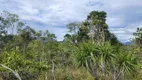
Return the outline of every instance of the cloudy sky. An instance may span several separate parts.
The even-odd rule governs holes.
[[[71,22],[80,22],[86,19],[86,17],[89,13],[90,12],[94,10],[103,11],[107,12],[107,23],[109,26],[110,27],[109,30],[115,34],[121,42],[127,42],[131,38],[133,37],[132,34],[136,29],[138,27],[142,27],[142,0],[0,0],[0,12],[2,12],[4,10],[9,11],[7,12],[13,13],[19,15],[20,19],[24,21],[33,28],[37,30],[44,30],[48,29],[51,32],[56,34],[58,40],[62,40],[64,35],[68,32],[66,25],[67,24]]]

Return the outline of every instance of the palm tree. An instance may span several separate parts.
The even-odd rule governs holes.
[[[94,43],[94,44],[91,42],[83,42],[85,43],[81,43],[79,46],[76,56],[77,65],[80,67],[82,66],[85,67],[94,78],[96,80],[100,80],[98,79],[105,80],[107,79],[107,76],[111,77],[112,80],[119,80],[126,76],[127,75],[133,75],[135,71],[136,73],[139,65],[137,56],[130,51],[128,51],[125,49],[121,48],[122,46],[115,47],[110,44],[112,43],[106,42],[99,44]]]
[[[121,78],[126,76],[127,75],[132,75],[136,73],[139,66],[139,62],[137,61],[139,61],[138,57],[134,54],[127,51],[121,50],[120,50],[117,56],[118,56],[117,59],[116,66],[117,64],[117,73],[116,80],[120,80]]]
[[[105,42],[107,43],[97,44],[96,43],[92,44],[91,42],[87,42],[89,43],[84,43],[80,45],[79,46],[79,47],[76,59],[77,59],[77,62],[79,66],[83,65],[90,73],[95,79],[96,80],[102,79],[105,80],[106,78],[107,71],[109,66],[107,66],[111,64],[110,63],[114,57],[115,56],[113,52],[113,47],[109,44],[111,43]],[[103,76],[101,74],[102,72]]]
[[[103,74],[102,79],[102,80],[106,80],[106,76],[108,71],[108,69],[113,62],[113,61],[115,57],[115,53],[113,53],[113,49],[114,49],[110,42],[106,42],[99,45],[99,51],[101,55],[100,58],[99,62],[100,60],[100,65],[102,72],[102,76]]]

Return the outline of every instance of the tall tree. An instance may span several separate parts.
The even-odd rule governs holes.
[[[26,52],[28,43],[30,43],[34,38],[35,34],[35,30],[31,28],[28,26],[27,26],[23,29],[22,29],[19,35],[21,36],[22,40],[23,47],[24,49],[23,48],[24,54]]]
[[[100,11],[93,11],[88,15],[87,20],[89,22],[90,32],[92,39],[94,37],[95,40],[102,42],[103,41],[104,43],[105,39],[105,32],[104,34],[105,30],[109,29],[108,28],[108,25],[106,23],[106,12],[102,11],[98,12]]]
[[[20,21],[18,16],[16,14],[12,14],[6,11],[2,11],[4,12],[0,14],[0,40],[1,46],[0,44],[1,48],[5,43],[8,43],[8,41],[13,40],[14,36],[14,34],[20,33],[19,32],[24,25],[24,23]]]
[[[15,34],[14,33],[16,34],[20,28],[21,29],[24,25],[24,23],[20,21],[18,16],[16,14],[12,14],[6,11],[3,11],[3,13],[1,13],[0,18],[1,16],[0,20],[1,24],[0,23],[1,27],[2,27],[6,30],[9,30],[9,34],[11,31],[11,34]]]
[[[139,45],[140,47],[140,56],[142,60],[142,28],[137,28],[137,31],[132,34],[135,36],[134,42],[135,40],[135,43]]]
[[[108,25],[106,23],[106,14],[107,16],[106,12],[102,11],[93,11],[87,16],[87,20],[83,21],[82,23],[78,23],[76,22],[68,24],[67,26],[69,30],[69,32],[72,32],[71,39],[74,43],[77,42],[77,43],[86,41],[91,40],[93,41],[91,42],[100,42],[98,43],[102,42],[109,41],[113,44],[115,45],[116,44],[120,44],[120,43],[114,34],[109,31],[108,29]]]

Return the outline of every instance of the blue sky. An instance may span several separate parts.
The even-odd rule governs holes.
[[[9,11],[7,12],[13,13],[19,15],[20,19],[24,21],[33,28],[37,30],[44,30],[48,29],[51,32],[56,34],[58,40],[62,40],[64,35],[68,32],[66,25],[67,24],[71,22],[80,22],[86,19],[86,18],[90,11],[97,10],[102,11],[102,10],[107,12],[107,23],[109,26],[110,27],[109,30],[115,34],[121,42],[125,42],[129,41],[132,36],[133,38],[132,33],[137,30],[135,29],[138,27],[142,27],[142,0],[0,0],[0,12],[2,12],[4,10]]]

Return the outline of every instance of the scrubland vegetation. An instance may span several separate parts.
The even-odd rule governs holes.
[[[51,33],[47,30],[42,32],[41,30],[37,31],[32,28],[19,19],[20,18],[16,15],[5,11],[0,14],[0,80],[141,80],[142,78],[141,61],[142,63],[142,28],[137,28],[137,30],[134,34],[135,38],[132,39],[131,44],[127,45],[122,44],[112,32],[108,31],[109,25],[106,24],[106,18],[107,14],[103,11],[93,11],[88,14],[87,19],[81,22],[74,22],[67,24],[67,26],[69,33],[65,35],[63,41],[57,41],[55,34]]]

